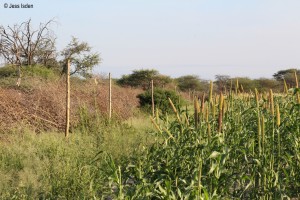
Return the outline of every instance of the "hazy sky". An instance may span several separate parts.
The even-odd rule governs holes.
[[[175,77],[188,74],[195,74],[204,79],[213,79],[215,74],[225,74],[233,76],[247,76],[252,78],[269,77],[280,69],[292,68],[299,68],[300,62],[300,0],[294,0],[88,0],[84,1],[74,0],[45,0],[41,1],[27,0],[0,0],[0,25],[10,25],[22,22],[31,18],[35,27],[41,22],[45,22],[54,17],[59,24],[51,26],[57,36],[58,51],[65,47],[73,36],[89,43],[95,51],[100,53],[103,60],[101,64],[95,71],[106,73],[111,72],[113,76],[119,77],[123,74],[128,74],[135,69],[150,68],[158,69],[161,73]],[[14,9],[4,8],[4,3],[27,3],[35,5],[33,9]]]

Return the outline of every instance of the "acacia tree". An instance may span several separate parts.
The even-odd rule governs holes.
[[[290,86],[288,87],[294,87],[292,86],[296,85],[295,82],[295,78],[294,76],[295,70],[298,77],[298,81],[300,77],[300,70],[298,69],[287,69],[285,70],[281,70],[276,73],[273,75],[274,79],[278,81],[282,81],[285,80],[288,85]]]
[[[199,78],[199,76],[195,75],[185,75],[177,78],[176,80],[178,84],[179,89],[182,91],[194,90],[199,91],[203,91],[207,83]]]
[[[153,78],[158,75],[159,75],[159,72],[157,70],[151,69],[142,69],[140,70],[133,70],[132,74],[127,75],[123,75],[121,79],[118,80],[118,84],[125,86],[138,87],[140,87],[144,89],[144,90],[150,88],[150,83]]]
[[[171,82],[171,78],[168,76],[160,74],[157,70],[153,69],[142,69],[140,70],[133,70],[132,74],[127,75],[123,75],[117,82],[119,84],[123,86],[138,87],[139,87],[145,90],[149,89],[150,87],[151,80],[155,81],[154,82],[154,86],[157,87],[163,87],[167,85],[167,84]]]
[[[78,38],[72,37],[71,41],[67,46],[61,53],[61,55],[63,58],[62,62],[64,63],[63,68],[63,73],[67,72],[66,71],[66,62],[69,58],[72,68],[72,70],[69,75],[78,74],[84,77],[88,77],[90,74],[90,72],[93,68],[95,66],[101,62],[101,59],[98,53],[95,53],[91,52],[91,48],[87,42],[79,42]]]

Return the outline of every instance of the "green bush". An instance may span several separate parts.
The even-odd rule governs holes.
[[[24,76],[28,76],[39,77],[46,79],[51,79],[55,77],[56,76],[56,72],[52,69],[50,69],[44,66],[40,65],[34,65],[30,66],[23,66],[22,69],[22,73]]]
[[[3,66],[5,67],[1,67],[0,70],[0,78],[11,77],[17,76],[17,68],[14,66]]]
[[[22,66],[21,68],[21,72],[22,76],[40,77],[44,79],[51,79],[55,77],[58,72],[41,65],[33,65],[31,66]],[[19,67],[15,66],[7,65],[9,66],[1,67],[0,70],[0,78],[15,77],[19,76],[18,75],[18,68]]]
[[[172,108],[170,106],[170,102],[169,104],[168,98],[170,98],[174,104],[174,105],[178,107],[179,106],[182,104],[182,99],[173,91],[161,89],[155,89],[154,92],[153,97],[154,95],[154,103],[156,108],[160,109],[163,113],[170,112],[171,112]],[[139,99],[141,107],[147,109],[145,110],[149,110],[150,109],[152,104],[151,91],[147,91],[137,96]]]

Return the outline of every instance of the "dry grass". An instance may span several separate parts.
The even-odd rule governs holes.
[[[11,86],[0,87],[0,131],[9,130],[19,124],[27,125],[36,131],[55,130],[63,130],[65,121],[65,85],[64,78],[48,81],[42,80],[39,78],[30,77],[25,79],[22,83],[21,87]],[[75,126],[79,119],[78,114],[78,109],[84,105],[91,112],[98,112],[100,115],[107,116],[108,108],[108,81],[103,79],[98,81],[100,84],[96,85],[93,79],[84,81],[74,77],[71,81],[71,126]],[[139,104],[138,100],[136,97],[141,91],[137,89],[121,88],[117,86],[113,85],[112,90],[112,111],[115,118],[126,119],[132,116],[134,110]]]

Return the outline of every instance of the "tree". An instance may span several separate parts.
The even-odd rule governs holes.
[[[154,82],[154,86],[157,87],[163,87],[167,84],[171,82],[171,78],[169,76],[161,75],[157,70],[151,69],[142,69],[140,70],[133,70],[133,73],[128,75],[124,75],[116,82],[119,84],[123,86],[140,87],[145,90],[150,88],[150,83],[152,79]]]
[[[292,69],[282,70],[281,70],[274,74],[273,76],[277,81],[281,81],[281,83],[284,79],[285,80],[287,84],[291,87],[293,87],[294,84],[295,86],[295,77],[294,75],[295,71],[296,71],[298,78],[299,81],[300,74],[300,70],[296,69],[294,69],[290,68]]]
[[[166,85],[172,82],[172,79],[168,76],[160,74],[157,75],[153,77],[154,85],[156,87],[166,88],[165,87]]]
[[[250,90],[253,91],[256,89],[254,88],[258,88],[258,83],[253,80],[247,77],[236,77],[231,79],[232,81],[232,85],[233,83],[232,87],[233,91],[235,88],[236,80],[238,80],[238,91],[243,92],[249,92]]]
[[[70,59],[70,62],[73,70],[70,73],[70,75],[77,74],[82,75],[80,76],[86,77],[90,75],[90,71],[94,68],[93,67],[99,64],[101,60],[99,55],[100,54],[91,52],[91,48],[87,42],[79,42],[78,38],[72,37],[71,41],[67,46],[61,53],[61,57],[62,55],[64,60],[60,61],[64,63],[63,72],[66,72],[66,68],[65,64],[66,64],[68,59]]]
[[[176,80],[178,84],[179,89],[182,91],[194,90],[201,91],[205,89],[205,85],[204,81],[200,80],[200,78],[196,75],[186,75],[178,78]]]
[[[273,89],[271,90],[279,92],[282,90],[282,84],[276,80],[272,79],[262,78],[258,78],[260,79],[253,80],[257,83],[258,87],[257,89],[259,89],[261,91],[269,91],[269,89]]]
[[[45,57],[50,57],[55,51],[55,36],[49,28],[50,24],[54,22],[54,20],[50,20],[45,23],[41,23],[38,29],[32,29],[31,19],[28,20],[20,24],[21,25],[16,24],[13,26],[7,26],[7,28],[1,25],[0,28],[0,55],[4,58],[6,62],[10,64],[25,65],[31,65],[36,63],[39,59],[41,54],[48,55]]]
[[[215,82],[218,88],[219,92],[226,92],[224,91],[230,89],[230,76],[226,75],[216,75],[215,77],[216,81]]]
[[[16,24],[13,26],[9,26],[8,25],[6,29],[2,24],[0,27],[0,55],[4,58],[6,63],[12,64],[18,66],[18,76],[17,85],[19,86],[21,82],[21,65],[29,65],[36,64],[39,60],[39,55],[47,55],[48,58],[55,53],[55,48],[48,48],[55,46],[55,36],[49,28],[50,24],[55,21],[51,20],[45,23],[41,23],[38,29],[33,29],[31,23],[31,19],[28,20],[20,24],[21,25]],[[54,44],[51,46],[47,45],[50,43]]]
[[[35,55],[36,59],[36,63],[44,65],[45,67],[52,68],[57,68],[59,67],[59,63],[57,60],[57,53],[55,39],[51,40],[49,40],[39,44],[37,47]]]

